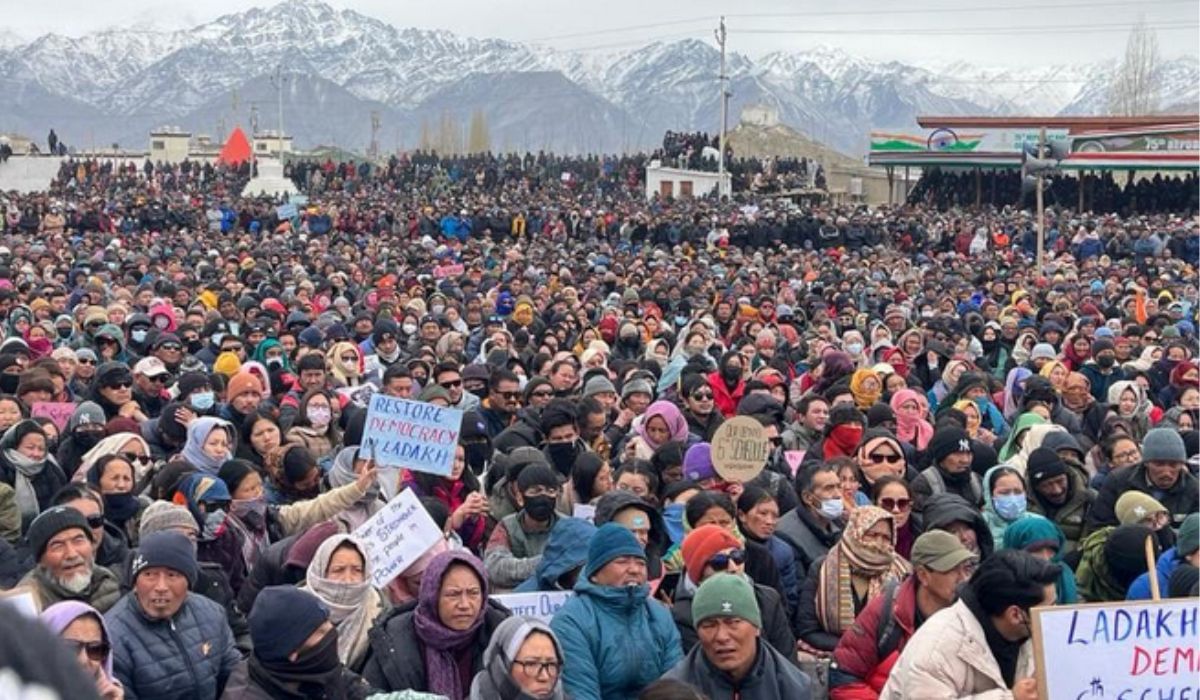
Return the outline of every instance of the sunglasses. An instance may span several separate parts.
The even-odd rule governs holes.
[[[445,389],[449,389],[461,387],[463,383],[461,379],[457,380],[442,382],[438,385]]]
[[[506,399],[511,400],[515,400],[521,398],[521,393],[518,391],[511,391],[509,392],[495,392],[500,396]]]
[[[79,364],[90,365],[95,365],[97,361],[88,359],[78,359],[75,361]]]
[[[877,453],[873,453],[868,456],[871,461],[876,464],[880,464],[886,462],[890,464],[894,464],[899,462],[902,460],[902,456],[894,453],[883,454]]]
[[[907,511],[911,506],[911,499],[907,498],[902,498],[882,497],[879,502],[880,507],[890,512]]]
[[[705,392],[697,392],[692,394],[692,398],[697,401],[702,401],[711,400],[714,398],[714,394],[711,392]]]
[[[170,375],[166,374],[162,374],[154,376],[148,378],[151,382],[165,384],[170,381]]]
[[[242,345],[238,344],[239,345],[233,345],[222,348],[222,352],[240,352],[244,349]]]
[[[132,380],[119,380],[105,383],[103,388],[114,389],[126,389],[132,387]]]
[[[120,453],[120,456],[130,463],[147,463],[151,461],[151,457],[135,453],[129,453]]]
[[[538,390],[531,393],[531,397],[541,398],[550,397],[553,395],[553,391],[545,390]]]
[[[86,520],[89,527],[93,529],[98,529],[104,526],[105,521],[103,515],[97,514],[86,516]]]
[[[730,567],[731,563],[740,565],[744,563],[746,557],[744,549],[737,549],[727,553],[719,553],[713,556],[708,562],[708,566],[712,567],[716,571],[726,571]]]
[[[88,642],[66,639],[65,641],[74,651],[77,655],[81,650],[86,654],[89,660],[99,663],[103,663],[107,658],[110,652],[110,645],[106,642],[102,641],[96,642]]]
[[[167,343],[160,346],[160,349],[167,351],[182,351],[182,346],[178,344],[171,343]]]
[[[340,356],[340,360],[345,363],[357,362],[358,358],[357,355],[350,354],[346,355]]]

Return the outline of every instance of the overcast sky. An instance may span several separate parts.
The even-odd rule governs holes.
[[[776,49],[805,49],[823,43],[874,59],[924,62],[964,60],[986,64],[1028,65],[1091,61],[1117,57],[1122,52],[1129,27],[1141,16],[1156,30],[1161,54],[1167,57],[1196,53],[1200,38],[1200,4],[1193,0],[962,0],[858,0],[850,4],[807,0],[695,0],[659,3],[629,0],[327,0],[335,7],[352,9],[402,27],[441,28],[476,37],[534,40],[557,48],[596,50],[627,47],[657,39],[711,38],[717,15],[728,13],[729,49],[754,56]],[[243,11],[249,4],[244,0],[39,0],[0,0],[0,8],[7,8],[1,28],[27,39],[51,31],[75,36],[107,27],[150,26],[173,29],[190,27],[227,13]],[[276,3],[268,0],[254,4],[268,6]]]

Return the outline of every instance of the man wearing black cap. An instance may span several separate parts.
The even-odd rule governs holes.
[[[58,504],[46,510],[31,522],[27,534],[29,549],[37,564],[22,580],[19,585],[29,587],[37,598],[41,609],[65,600],[77,600],[87,603],[101,612],[105,612],[116,604],[120,597],[120,585],[115,575],[107,569],[95,564],[95,545],[92,528],[87,518],[78,509]],[[103,515],[98,518],[103,523]]]
[[[1044,446],[1036,449],[1030,454],[1026,470],[1032,497],[1028,499],[1028,511],[1042,515],[1055,522],[1063,532],[1067,543],[1065,553],[1075,550],[1082,537],[1088,511],[1096,494],[1087,485],[1084,474],[1069,466],[1054,450]]]
[[[553,470],[543,462],[524,467],[517,477],[517,504],[520,510],[503,518],[494,529],[485,549],[484,562],[491,582],[495,587],[511,589],[534,574],[540,561],[551,531],[559,516],[554,508],[561,488],[559,479]]]
[[[958,495],[977,508],[982,508],[983,502],[982,484],[979,475],[972,471],[973,452],[971,442],[965,430],[956,426],[944,426],[939,428],[930,441],[927,450],[931,464],[912,481],[912,488],[919,509],[927,497],[941,493],[952,493]]]
[[[1118,381],[1123,381],[1127,378],[1124,371],[1116,362],[1115,342],[1105,336],[1097,339],[1092,343],[1091,358],[1078,371],[1089,379],[1091,396],[1098,402],[1103,402],[1107,400],[1109,388]]]
[[[153,698],[217,698],[240,660],[234,638],[226,620],[225,610],[217,603],[189,590],[196,581],[198,570],[192,541],[180,533],[167,531],[149,534],[141,542],[130,566],[132,589],[105,617],[113,642],[114,674],[125,688],[128,697]]]
[[[339,659],[337,630],[329,618],[329,612],[313,594],[291,586],[273,586],[262,590],[249,619],[254,650],[246,664],[239,665],[221,696],[223,700],[269,700],[275,698],[318,698],[332,700],[361,700],[373,693],[372,688],[357,675],[347,669]]]

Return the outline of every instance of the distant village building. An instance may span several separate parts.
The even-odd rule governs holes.
[[[716,191],[720,182],[720,177],[717,172],[672,168],[662,166],[661,161],[655,160],[646,169],[646,197],[651,200],[656,194],[664,198],[670,197],[680,199],[706,196]],[[724,177],[726,181],[726,191],[729,189],[730,174],[726,173]]]
[[[745,125],[766,128],[770,128],[779,125],[779,114],[777,108],[767,105],[757,104],[744,107],[740,116],[740,122]]]
[[[278,157],[281,149],[284,154],[290,154],[294,152],[293,143],[293,137],[285,133],[281,139],[278,131],[272,129],[254,133],[253,142],[253,151],[256,156],[273,156]]]
[[[149,157],[152,162],[178,163],[188,159],[191,149],[191,132],[185,131],[177,127],[162,127],[150,132]]]

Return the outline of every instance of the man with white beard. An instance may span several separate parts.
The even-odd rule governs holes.
[[[40,610],[64,600],[77,600],[87,603],[103,614],[119,600],[121,593],[118,579],[111,571],[95,564],[92,531],[86,516],[73,508],[65,506],[56,506],[42,512],[30,525],[27,536],[30,550],[38,564],[18,584],[29,587],[37,598]]]

